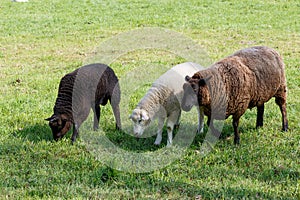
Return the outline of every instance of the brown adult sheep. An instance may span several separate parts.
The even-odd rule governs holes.
[[[118,79],[113,70],[109,66],[102,64],[91,64],[79,68],[63,77],[60,82],[57,99],[53,109],[54,113],[52,116],[46,119],[51,127],[54,139],[57,140],[63,137],[70,129],[73,124],[73,133],[71,139],[73,143],[78,135],[80,126],[87,118],[92,107],[94,114],[94,131],[98,128],[100,117],[100,105],[106,105],[109,100],[112,107],[116,122],[116,128],[121,129],[120,113],[119,109],[120,97],[120,92]]]
[[[222,120],[222,114],[212,116],[213,109],[224,108],[223,120],[231,115],[233,116],[234,138],[234,143],[239,144],[240,138],[238,130],[239,120],[248,108],[257,107],[257,112],[256,127],[263,126],[264,103],[275,97],[275,101],[281,110],[282,118],[282,131],[288,131],[288,124],[286,107],[287,89],[284,69],[285,67],[282,59],[276,51],[270,48],[261,46],[243,49],[203,70],[196,73],[191,77],[186,76],[186,82],[183,87],[184,89],[184,96],[182,102],[182,110],[189,111],[193,105],[204,106],[204,112],[208,117],[207,125],[210,126],[211,131],[216,135],[221,134],[213,127],[213,120],[216,119]]]

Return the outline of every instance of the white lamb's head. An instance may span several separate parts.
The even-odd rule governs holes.
[[[129,118],[131,119],[134,124],[133,131],[134,131],[134,135],[137,136],[137,137],[142,135],[146,127],[150,124],[151,120],[149,116],[149,114],[146,110],[138,108],[135,108]]]

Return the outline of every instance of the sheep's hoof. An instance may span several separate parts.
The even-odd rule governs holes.
[[[156,139],[154,143],[154,145],[155,145],[159,146],[161,143],[161,139]]]
[[[204,132],[203,127],[199,132],[199,129],[197,129],[196,133],[199,134],[203,134]]]
[[[116,130],[120,131],[121,129],[116,123]]]
[[[264,126],[262,125],[256,125],[256,129],[262,128]]]
[[[238,146],[239,144],[240,146],[240,138],[234,138],[234,144]]]
[[[287,132],[288,130],[288,126],[285,126],[282,130],[283,132]]]
[[[159,135],[158,134],[154,143],[154,145],[160,145],[162,140],[162,137]]]

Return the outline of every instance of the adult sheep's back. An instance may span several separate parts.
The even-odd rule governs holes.
[[[272,98],[276,93],[281,95],[281,92],[286,93],[286,89],[285,66],[281,57],[275,50],[267,47],[261,46],[263,47],[256,47],[244,49],[237,52],[231,57],[237,58],[241,61],[242,65],[249,69],[253,77],[253,82],[249,84],[252,89],[252,100],[249,105],[249,108],[260,106]],[[252,79],[249,80],[252,81]]]

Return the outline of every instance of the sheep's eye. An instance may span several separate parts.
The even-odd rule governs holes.
[[[198,89],[196,85],[192,85],[191,87],[192,87],[193,92],[197,93],[197,89]]]

